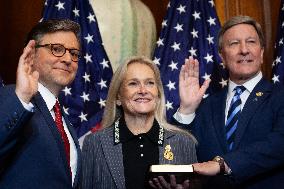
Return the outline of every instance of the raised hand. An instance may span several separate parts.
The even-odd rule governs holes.
[[[36,93],[38,89],[38,82],[39,74],[38,72],[33,70],[33,67],[35,55],[35,41],[31,40],[24,49],[22,55],[20,56],[17,71],[16,87],[15,91],[18,97],[19,98],[24,101],[24,102],[29,103],[31,99]]]
[[[180,105],[179,112],[183,114],[189,114],[194,113],[197,108],[199,105],[208,87],[211,80],[210,79],[205,81],[201,87],[200,88],[199,79],[199,64],[198,60],[194,59],[191,57],[188,58],[190,59],[186,59],[184,64],[181,69],[179,77],[179,85]]]

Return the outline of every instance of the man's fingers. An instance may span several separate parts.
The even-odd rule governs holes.
[[[25,64],[28,63],[28,64],[32,63],[33,57],[34,59],[35,49],[35,42],[34,40],[30,40],[26,47],[25,47],[21,56],[20,55],[20,59],[19,63]]]
[[[203,96],[208,88],[211,81],[211,79],[206,79],[208,80],[205,80],[201,87],[199,92],[201,96],[202,95]]]
[[[38,80],[39,76],[39,72],[35,71],[32,73],[32,76],[34,80]]]
[[[33,71],[32,66],[34,61],[35,53],[35,41],[33,40],[31,40],[24,49],[22,54],[19,59],[18,67],[18,71],[24,71],[25,73],[31,75]]]
[[[194,62],[193,76],[194,77],[199,78],[199,63],[197,59],[195,59]]]
[[[193,57],[189,57],[188,59],[185,59],[185,61],[184,65],[182,65],[179,77],[179,79],[184,81],[185,80],[186,80],[191,77],[198,78],[199,76],[199,63],[197,59],[193,59]]]
[[[194,76],[194,72],[195,62],[192,57],[189,58],[189,62],[188,67],[189,65],[188,69],[189,71],[188,70],[189,74],[189,77],[193,77]]]
[[[200,168],[201,164],[199,163],[194,163],[193,165],[193,169],[195,173],[200,173]]]
[[[179,80],[180,82],[184,80],[185,80],[185,65],[182,65],[179,76]]]

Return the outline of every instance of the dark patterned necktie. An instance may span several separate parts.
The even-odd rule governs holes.
[[[62,116],[59,103],[56,99],[56,103],[54,107],[55,118],[55,122],[57,126],[59,132],[61,136],[61,138],[64,144],[64,148],[65,150],[68,163],[69,167],[70,167],[70,144],[66,133],[63,126]],[[71,170],[70,168],[70,172],[72,173]]]
[[[232,150],[236,129],[237,129],[238,121],[241,111],[241,103],[240,95],[245,91],[245,87],[243,86],[236,86],[234,90],[235,92],[235,93],[232,99],[228,113],[226,122],[225,126],[226,134],[226,138],[229,150]]]

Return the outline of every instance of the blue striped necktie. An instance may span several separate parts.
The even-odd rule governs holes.
[[[234,138],[238,123],[239,116],[241,112],[241,103],[240,95],[245,91],[245,87],[243,86],[236,86],[234,90],[235,92],[235,93],[232,99],[228,113],[226,122],[225,126],[226,134],[226,138],[229,150],[232,150],[233,145],[234,141]]]

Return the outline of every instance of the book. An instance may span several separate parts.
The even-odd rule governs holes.
[[[176,183],[181,184],[186,180],[189,180],[191,184],[192,183],[196,183],[193,185],[200,185],[198,184],[201,180],[200,179],[201,176],[194,172],[194,169],[192,165],[178,165],[166,164],[163,164],[159,165],[151,165],[149,171],[149,178],[151,179],[156,178],[159,176],[163,176],[166,181],[169,182],[170,182],[170,175],[174,175],[176,178]],[[193,187],[196,188],[200,188],[198,187]]]
[[[150,168],[150,172],[157,173],[161,173],[165,172],[170,173],[193,173],[194,171],[193,166],[191,165],[179,165],[167,164],[164,164],[160,165],[151,165]]]
[[[182,184],[185,180],[189,180],[190,189],[197,189],[208,188],[212,189],[227,188],[232,188],[231,182],[223,175],[209,176],[201,175],[195,172],[194,171],[194,167],[191,165],[179,165],[167,164],[164,164],[160,165],[151,165],[149,169],[149,175],[148,179],[151,180],[158,177],[159,176],[163,176],[166,181],[166,182],[170,183],[170,175],[174,175],[176,179],[176,183],[178,184]]]

